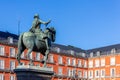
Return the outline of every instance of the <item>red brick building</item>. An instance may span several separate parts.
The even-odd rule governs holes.
[[[72,46],[68,46],[57,44],[52,44],[51,51],[48,58],[47,65],[48,67],[52,67],[55,73],[53,77],[52,76],[52,80],[119,80],[120,78],[120,60],[119,62],[120,56],[120,44],[110,46],[99,48],[89,50],[85,50]],[[0,32],[0,80],[16,80],[15,73],[14,75],[13,69],[15,69],[18,64],[17,59],[16,61],[17,48],[17,44],[18,36],[15,35],[10,33]],[[34,62],[34,65],[38,66],[42,66],[41,61],[43,57],[41,54],[34,52],[32,52],[31,57],[31,58]],[[22,61],[24,64],[24,65],[28,64],[28,60],[26,58],[26,54],[27,50],[25,50],[21,57],[22,57]]]

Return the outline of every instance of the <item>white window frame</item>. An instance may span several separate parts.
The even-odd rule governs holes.
[[[115,68],[111,68],[110,71],[110,73],[111,77],[115,77],[116,73]],[[112,70],[114,70],[114,73],[112,73]]]
[[[82,78],[82,71],[79,70],[78,73],[78,77],[81,78]]]
[[[81,67],[82,65],[82,61],[80,60],[78,60],[78,67]]]
[[[70,58],[67,58],[67,65],[71,65],[71,61]]]
[[[89,78],[93,78],[93,70],[90,70],[89,73]]]
[[[58,62],[59,64],[63,64],[62,56],[58,56]]]
[[[88,61],[84,60],[84,65],[85,69],[87,66],[87,62]]]
[[[85,69],[83,76],[85,78],[87,78],[87,71]]]
[[[110,65],[115,65],[116,63],[115,64],[115,60],[116,62],[115,57],[111,57],[110,60]]]
[[[10,70],[16,69],[15,68],[15,61],[11,60],[10,63]]]
[[[74,59],[72,59],[72,66],[75,66],[76,64],[76,60]]]
[[[54,48],[56,49],[57,53],[60,53],[60,48],[58,47]]]
[[[114,47],[112,50],[111,48],[111,53],[114,54],[116,53],[116,49]]]
[[[105,58],[102,58],[101,61],[101,67],[105,66]]]
[[[67,69],[67,75],[70,76],[71,76],[71,70],[69,69]]]
[[[95,78],[99,78],[100,77],[99,70],[95,70]],[[97,76],[97,74],[98,74],[98,75]]]
[[[30,59],[33,59],[33,53],[31,51],[30,55]]]
[[[0,55],[4,56],[5,54],[5,47],[0,45]]]
[[[89,63],[89,68],[93,68],[93,60],[90,60]]]
[[[97,58],[97,60],[95,60],[95,67],[99,67],[100,66],[100,62]]]
[[[40,60],[40,53],[36,52],[36,60]]]
[[[54,63],[53,55],[51,53],[49,56],[49,61],[50,63]]]
[[[5,61],[4,60],[0,60],[0,69],[5,69]]]
[[[10,80],[15,80],[15,76],[11,75],[10,76]]]
[[[59,67],[58,70],[58,75],[62,75],[63,73],[62,74],[63,70],[62,67]]]
[[[4,80],[4,74],[0,74],[0,80]]]
[[[10,55],[10,57],[15,57],[15,48],[14,47],[10,47],[9,49]]]
[[[76,70],[74,68],[72,71],[72,76],[75,77],[76,75]]]
[[[104,78],[105,76],[105,69],[101,69],[101,77]]]
[[[93,57],[93,54],[95,53],[91,52],[90,55],[90,57]]]

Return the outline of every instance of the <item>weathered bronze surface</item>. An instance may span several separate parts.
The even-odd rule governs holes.
[[[27,56],[26,54],[27,57],[30,61],[30,65],[34,64],[32,63],[32,59],[30,59],[30,55],[32,51],[39,52],[44,55],[43,62],[42,60],[43,64],[43,67],[46,67],[46,62],[48,57],[49,51],[50,53],[51,42],[54,42],[55,41],[55,37],[56,31],[54,28],[55,27],[46,28],[45,31],[41,31],[39,27],[39,26],[41,23],[46,24],[50,23],[50,21],[46,22],[38,21],[38,22],[36,21],[40,18],[39,17],[38,15],[35,15],[34,18],[38,17],[37,18],[33,23],[33,25],[29,32],[25,32],[23,33],[19,36],[18,47],[18,51],[17,58],[19,65],[23,64],[20,62],[21,58],[21,55],[25,49],[28,49]]]
[[[40,27],[41,29],[41,24],[44,24],[46,26],[52,21],[50,20],[47,22],[45,22],[40,19],[38,14],[36,14],[35,13],[34,18],[32,25],[32,28],[29,30],[34,33],[35,31],[35,29],[40,29],[41,31]]]

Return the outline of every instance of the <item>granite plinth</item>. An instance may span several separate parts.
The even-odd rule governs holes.
[[[54,69],[50,68],[39,67],[26,65],[24,66],[17,66],[17,67],[14,71],[16,74],[17,80],[51,80],[51,79],[54,74],[53,70]]]

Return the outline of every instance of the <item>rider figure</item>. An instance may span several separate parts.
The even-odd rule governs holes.
[[[37,14],[34,15],[34,20],[32,24],[32,28],[28,31],[34,32],[32,33],[35,33],[35,30],[38,29],[41,31],[40,26],[41,28],[41,24],[43,24],[47,26],[51,21],[50,20],[47,22],[45,22],[39,19],[39,15]]]

